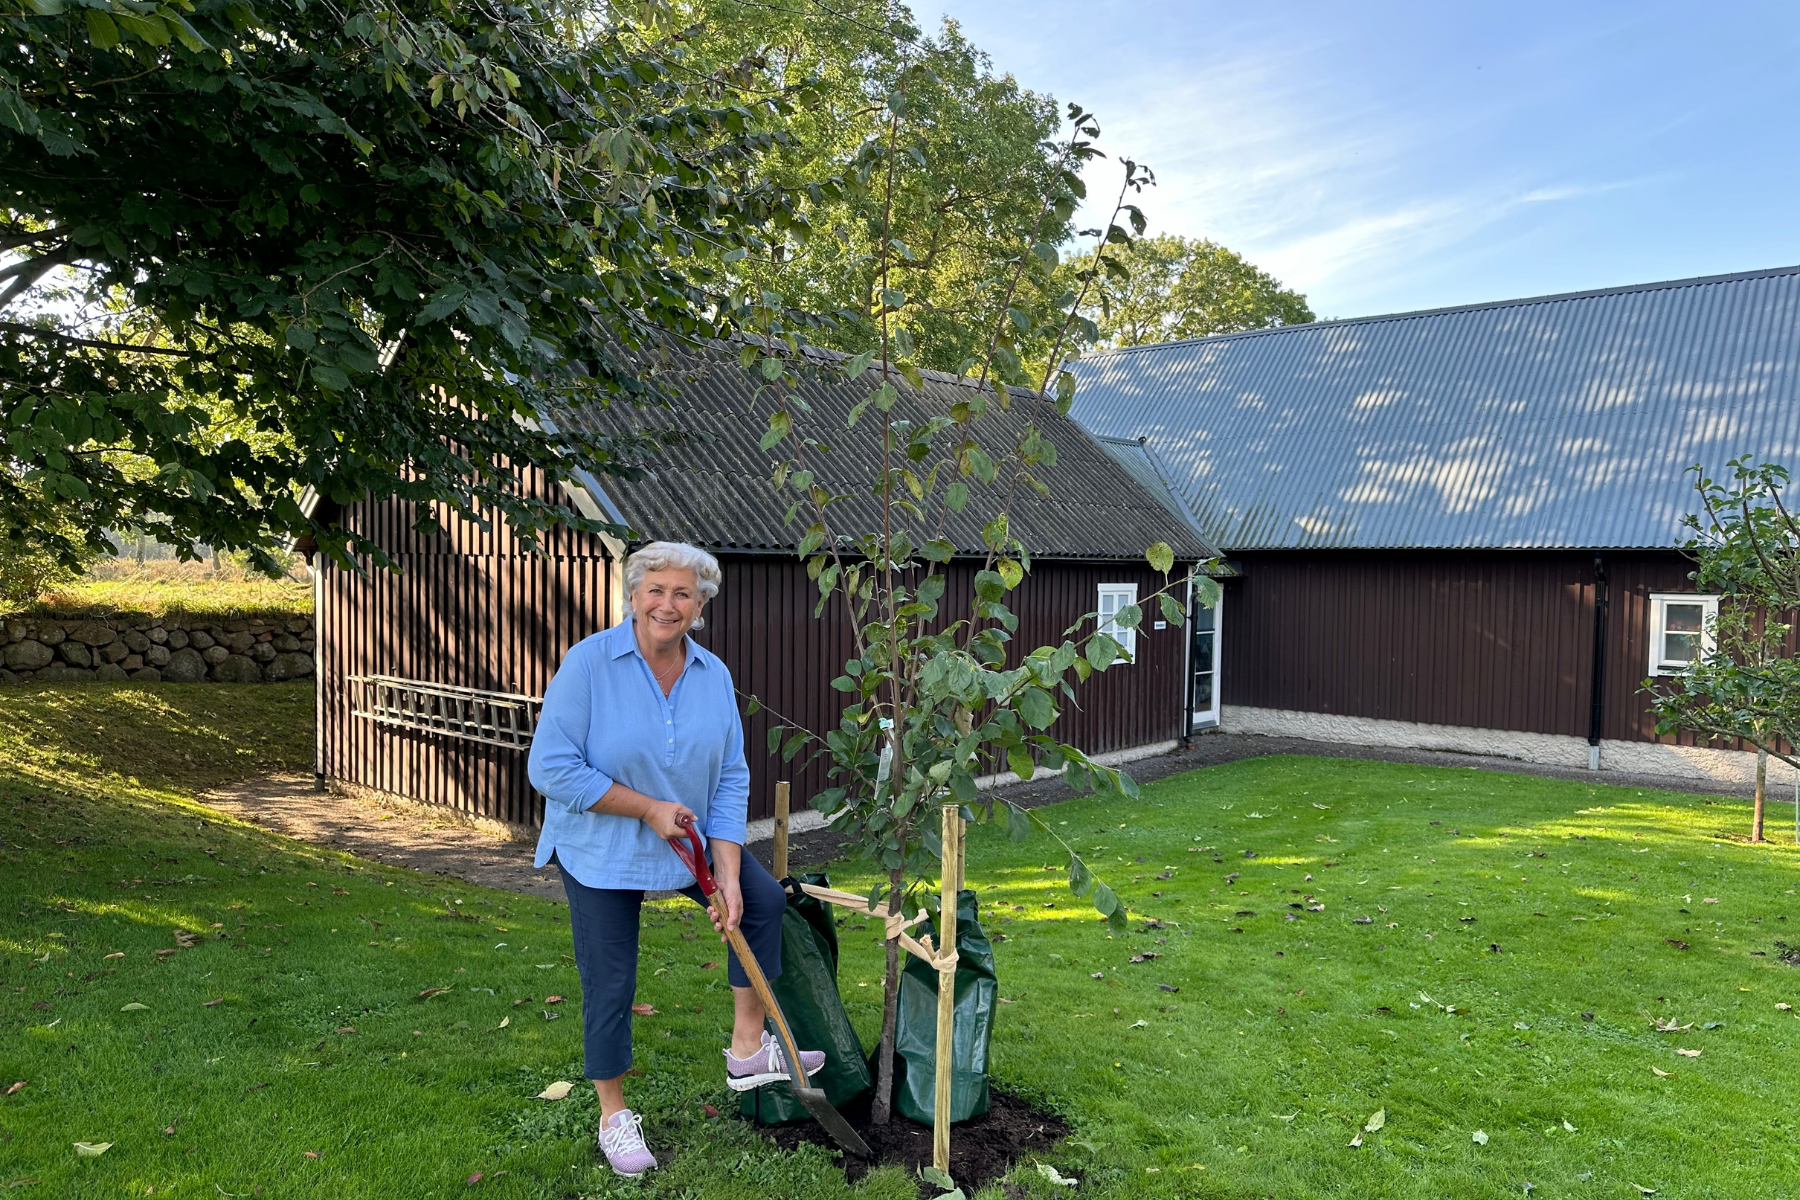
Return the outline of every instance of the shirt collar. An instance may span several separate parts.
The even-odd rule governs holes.
[[[611,648],[611,657],[617,659],[636,654],[641,658],[635,636],[633,619],[629,617],[610,631],[613,635],[613,644]],[[702,649],[689,634],[684,638],[686,649],[686,664],[691,665],[706,666]]]

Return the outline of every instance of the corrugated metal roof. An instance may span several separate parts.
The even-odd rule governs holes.
[[[735,346],[677,353],[661,376],[671,394],[668,406],[566,408],[546,415],[559,427],[603,435],[686,431],[687,437],[635,462],[649,473],[642,480],[604,479],[598,483],[627,523],[642,535],[726,550],[792,550],[811,518],[783,521],[792,494],[776,495],[770,480],[775,454],[759,448],[773,400],[737,362]],[[1038,426],[1056,447],[1057,463],[1034,472],[1050,492],[1046,498],[1022,482],[1013,509],[1012,528],[1034,557],[1128,561],[1158,540],[1170,544],[1184,562],[1211,557],[1207,548],[1152,494],[1147,492],[1076,424],[1049,404],[1034,406],[1016,394],[1011,413],[994,406],[976,424],[978,439],[998,462],[1021,430],[1028,407],[1037,409]],[[801,432],[829,445],[830,451],[814,450],[812,467],[820,483],[835,493],[857,493],[833,508],[847,527],[872,528],[880,522],[880,505],[867,492],[871,468],[882,455],[881,415],[871,408],[853,429],[843,427],[849,410],[876,387],[872,372],[852,383],[828,368],[843,356],[809,348],[799,394],[814,412]],[[894,417],[918,422],[970,398],[974,383],[941,372],[926,372],[922,395],[900,379]],[[965,512],[951,515],[943,533],[962,554],[983,554],[981,528],[1000,507],[993,491],[977,486]]]
[[[1695,506],[1689,465],[1716,470],[1743,453],[1800,467],[1800,266],[1406,314],[1286,327],[1108,352],[1081,361],[1073,415],[1098,436],[1148,440],[1210,540],[1228,551],[1268,548],[1435,548],[1668,547],[1680,540],[1680,519]]]
[[[1192,512],[1174,488],[1169,476],[1145,438],[1115,438],[1096,435],[1094,439],[1144,490],[1156,498],[1189,529],[1195,538],[1212,549]],[[1209,557],[1217,557],[1216,551],[1212,551]]]

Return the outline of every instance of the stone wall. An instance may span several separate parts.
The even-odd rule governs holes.
[[[56,682],[81,680],[161,682],[276,682],[310,677],[313,673],[314,628],[311,616],[274,617],[226,620],[184,616],[156,618],[141,615],[104,618],[14,617],[0,622],[0,684],[29,681]]]

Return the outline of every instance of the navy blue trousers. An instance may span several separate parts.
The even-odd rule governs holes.
[[[582,1011],[586,1078],[604,1080],[621,1076],[632,1064],[632,1004],[635,998],[642,890],[589,888],[578,881],[558,862],[570,906],[575,958],[583,992]],[[787,897],[769,871],[746,850],[741,856],[740,881],[744,909],[739,928],[767,979],[773,980],[781,974],[781,926]],[[751,985],[734,951],[728,951],[728,980],[734,988]],[[681,893],[705,907],[706,901],[696,883]]]

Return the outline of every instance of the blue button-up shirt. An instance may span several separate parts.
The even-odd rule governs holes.
[[[529,780],[546,799],[545,818],[534,861],[542,868],[554,854],[571,875],[588,887],[618,889],[675,889],[694,882],[669,846],[639,819],[587,811],[616,781],[655,799],[682,803],[694,811],[703,838],[745,842],[749,778],[742,725],[730,672],[719,658],[687,638],[685,669],[666,698],[637,646],[631,621],[581,640],[570,649],[546,691],[529,758]]]

